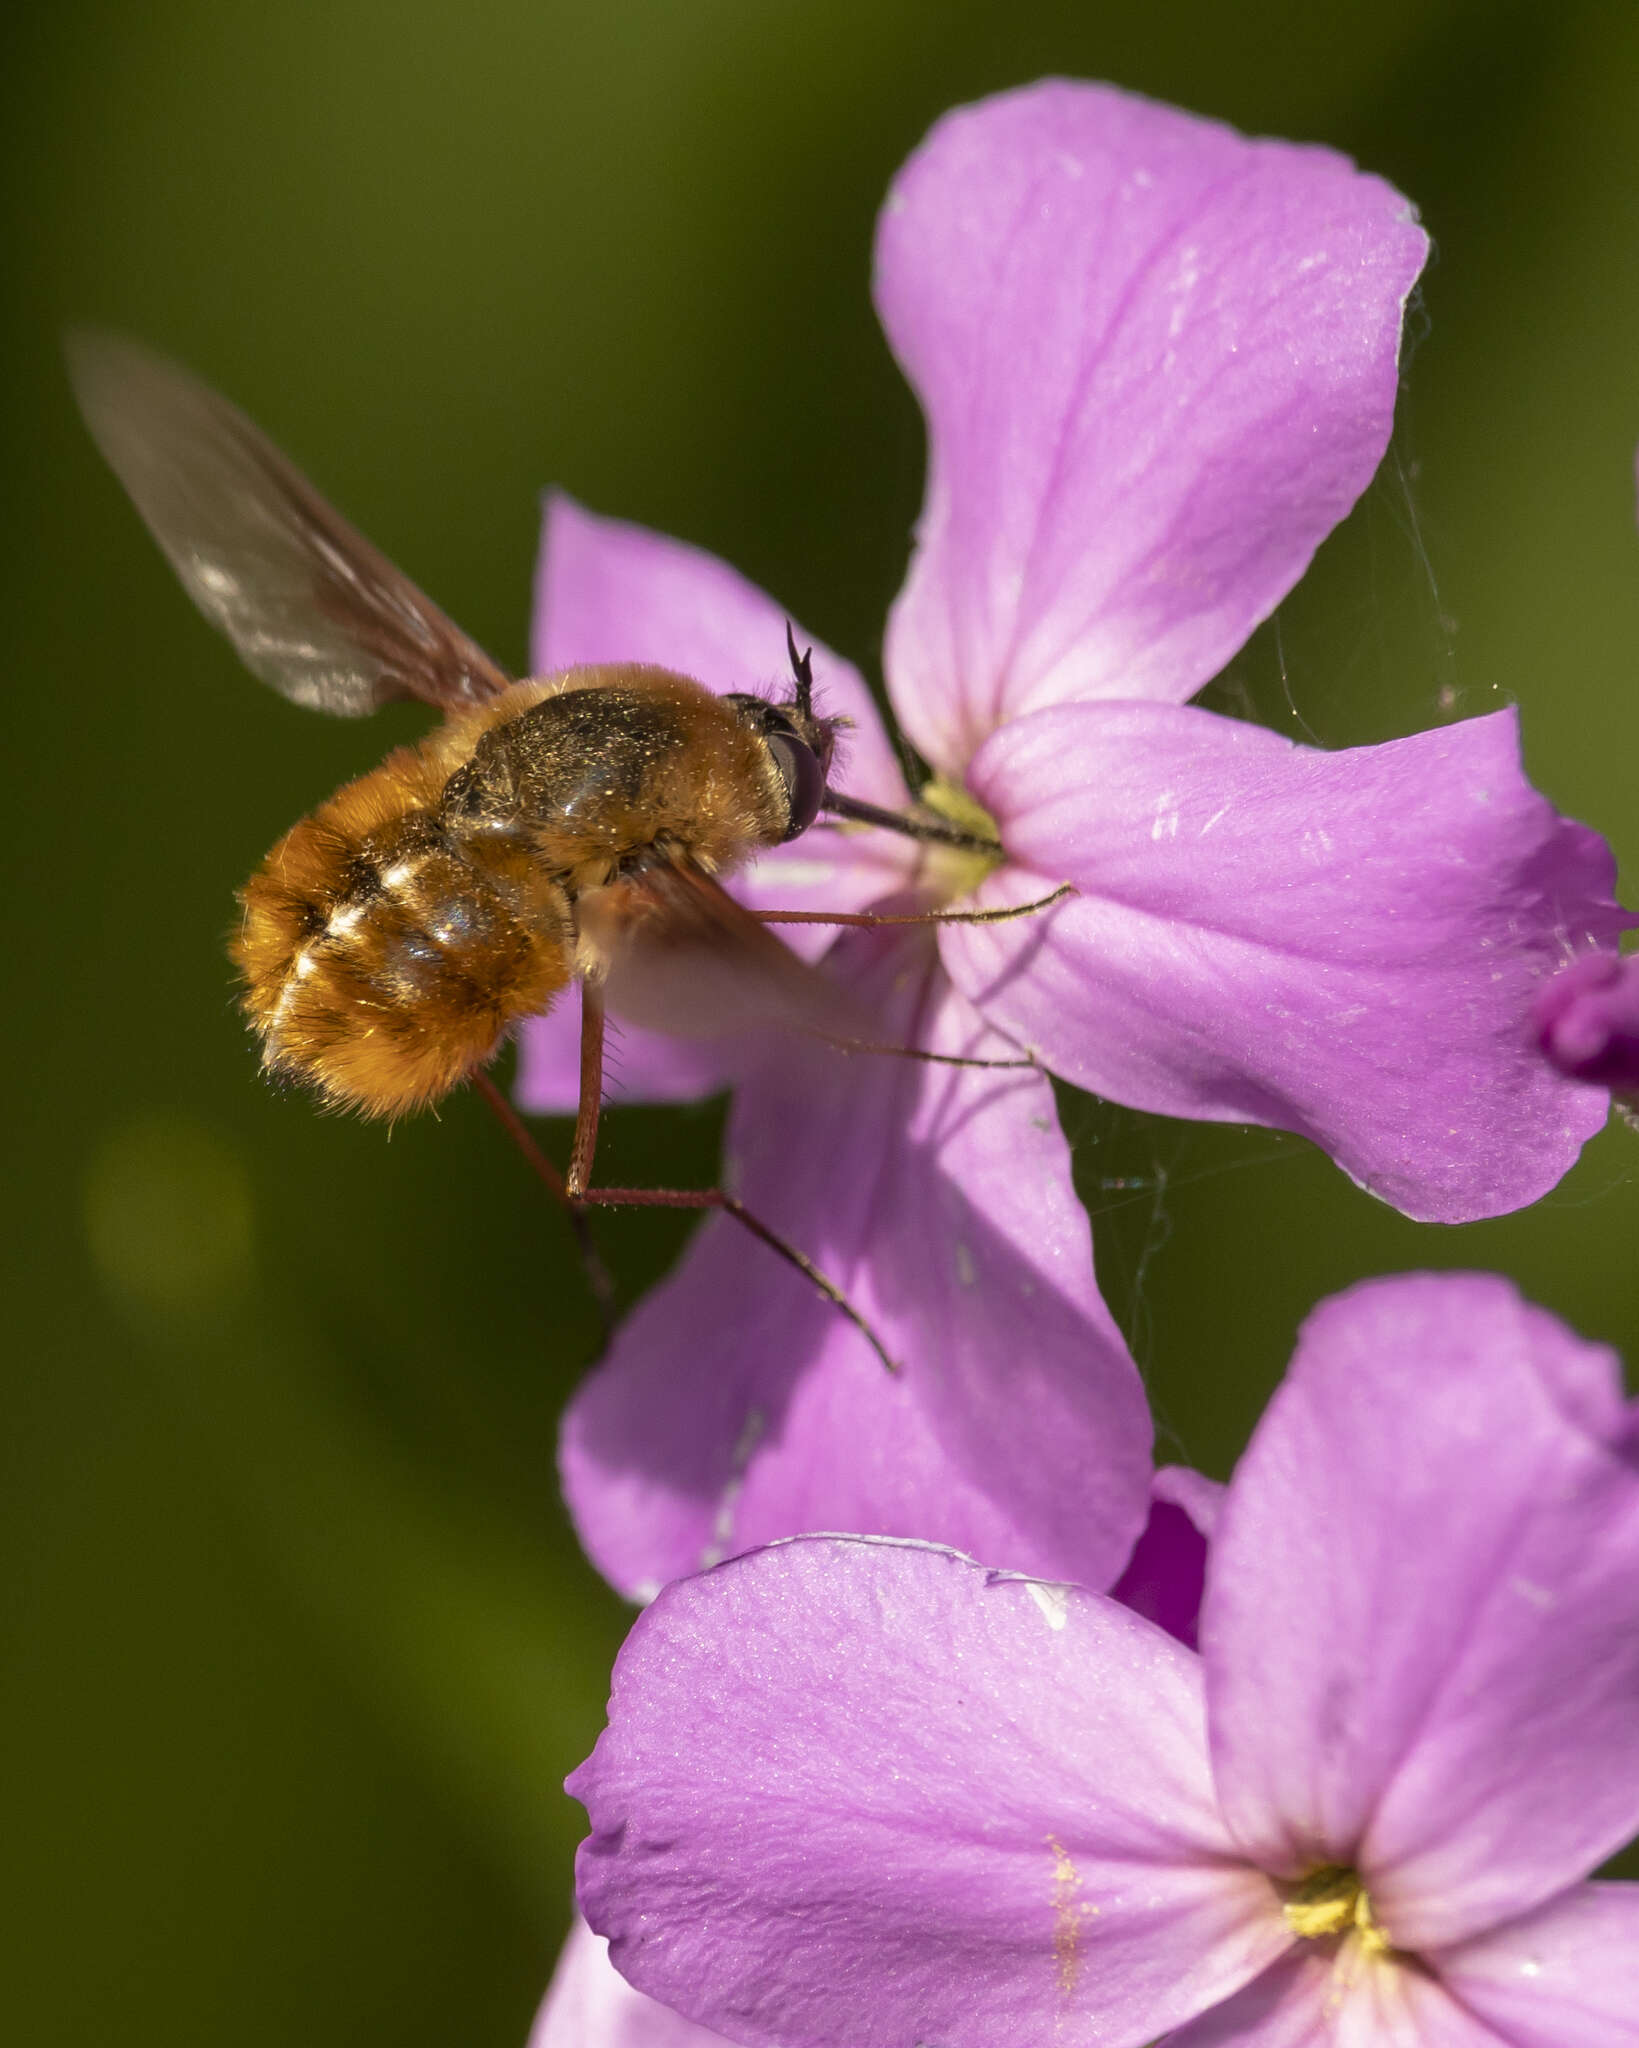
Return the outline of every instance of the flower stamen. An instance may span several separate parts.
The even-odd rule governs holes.
[[[1283,1914],[1293,1933],[1301,1939],[1319,1939],[1354,1932],[1366,1953],[1386,1953],[1393,1945],[1372,1914],[1369,1898],[1357,1872],[1348,1866],[1322,1865],[1297,1884],[1283,1905]]]
[[[995,820],[961,785],[936,777],[923,786],[917,796],[921,806],[975,837],[1001,841]],[[939,881],[952,900],[971,894],[993,872],[1004,863],[1004,856],[975,850],[940,848],[938,854]]]

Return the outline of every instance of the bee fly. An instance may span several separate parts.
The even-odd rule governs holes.
[[[724,892],[716,877],[809,829],[822,810],[924,839],[999,854],[996,844],[935,818],[886,812],[828,788],[838,722],[814,712],[809,661],[787,637],[795,688],[787,702],[712,692],[684,675],[639,663],[584,667],[515,682],[346,521],[241,412],[176,364],[116,336],[78,333],[67,344],[72,384],[91,433],[195,603],[258,677],[298,704],[349,717],[410,696],[441,709],[445,723],[338,791],[286,833],[239,894],[244,917],[230,948],[242,979],[242,1004],[271,1076],[308,1085],[327,1105],[389,1118],[433,1104],[464,1080],[476,1083],[571,1213],[597,1284],[583,1221],[587,1204],[723,1208],[806,1274],[891,1362],[866,1322],[811,1262],[722,1191],[590,1188],[602,1084],[604,999],[664,1029],[731,1014],[737,1025],[786,1020],[855,1046],[869,1036],[837,988],[765,929],[780,920],[865,924],[1017,916],[1018,911],[880,916],[751,913]],[[566,1176],[548,1163],[484,1069],[518,1023],[545,1010],[573,979],[583,1002],[580,1107]]]

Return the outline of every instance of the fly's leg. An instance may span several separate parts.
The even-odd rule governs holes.
[[[804,1253],[765,1224],[738,1199],[721,1190],[594,1189],[589,1186],[595,1152],[601,1105],[605,1016],[601,988],[590,979],[582,982],[582,1026],[580,1056],[580,1097],[568,1172],[562,1186],[570,1211],[584,1223],[587,1207],[659,1207],[701,1210],[714,1209],[728,1215],[801,1274],[859,1330],[889,1372],[900,1370],[871,1325],[841,1290]]]
[[[611,1277],[598,1252],[586,1214],[570,1197],[563,1177],[541,1149],[518,1112],[486,1071],[477,1068],[472,1075],[472,1083],[533,1171],[567,1214],[606,1341],[612,1333],[614,1320],[614,1291]]]
[[[605,1015],[601,986],[589,976],[581,982],[582,1010],[578,1108],[566,1181],[566,1192],[571,1204],[581,1201],[590,1180],[595,1155],[603,1088],[603,1053],[605,1033]]]
[[[722,1190],[616,1189],[588,1189],[576,1198],[581,1203],[603,1207],[654,1207],[719,1211],[730,1216],[797,1271],[861,1333],[886,1369],[897,1376],[900,1369],[869,1322],[841,1290],[805,1254],[765,1224],[739,1200]]]
[[[1075,892],[1072,884],[1064,884],[1047,896],[1022,905],[969,911],[931,911],[915,913],[832,913],[801,911],[749,911],[757,921],[770,924],[799,923],[871,928],[881,926],[993,923],[1036,914]],[[843,1051],[888,1055],[959,1067],[1012,1069],[1037,1067],[1038,1063],[1028,1054],[1015,1059],[986,1059],[933,1052],[919,1048],[820,1034],[824,1041]]]
[[[758,922],[770,924],[816,924],[853,927],[996,923],[1038,914],[1075,892],[1074,885],[1066,883],[1043,897],[1021,905],[972,910],[937,910],[909,913],[782,911],[749,910],[748,914]]]
[[[933,1064],[962,1068],[990,1070],[1042,1070],[1037,1060],[1026,1053],[1014,1058],[989,1058],[941,1053],[912,1046],[838,1036],[828,1033],[815,1033],[823,1043],[841,1052],[897,1057]]]

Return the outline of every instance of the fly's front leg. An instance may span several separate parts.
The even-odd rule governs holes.
[[[750,910],[748,914],[759,922],[769,924],[795,924],[800,923],[869,928],[889,926],[998,923],[1037,914],[1075,893],[1074,884],[1065,883],[1047,895],[1020,905],[968,910],[937,910],[903,913]]]

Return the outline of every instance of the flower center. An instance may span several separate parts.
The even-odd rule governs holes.
[[[919,790],[919,803],[965,832],[992,839],[1000,839],[996,821],[962,786],[936,777]],[[969,894],[1004,862],[1004,857],[967,849],[941,846],[929,848],[940,892],[949,901]]]
[[[1386,1953],[1393,1944],[1373,1917],[1367,1893],[1356,1870],[1345,1866],[1327,1865],[1317,1868],[1292,1888],[1283,1906],[1284,1918],[1294,1934],[1302,1939],[1317,1939],[1353,1932],[1369,1953]]]

